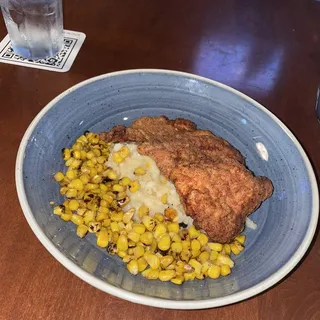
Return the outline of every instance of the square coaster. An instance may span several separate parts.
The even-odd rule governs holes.
[[[64,30],[64,47],[56,56],[45,59],[34,60],[23,58],[22,56],[15,54],[12,48],[10,39],[8,34],[1,42],[0,45],[0,62],[3,63],[12,64],[27,67],[41,69],[58,72],[65,72],[69,71],[84,41],[86,37],[85,33],[66,30]]]

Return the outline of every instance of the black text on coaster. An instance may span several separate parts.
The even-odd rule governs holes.
[[[85,33],[66,30],[64,30],[64,46],[62,50],[55,56],[50,58],[38,60],[31,60],[24,58],[19,55],[15,54],[12,48],[10,39],[8,34],[1,42],[0,45],[0,62],[3,63],[12,64],[27,67],[42,69],[50,71],[61,72],[65,72],[69,71],[84,41],[86,37]]]

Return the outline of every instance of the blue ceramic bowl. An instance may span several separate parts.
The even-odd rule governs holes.
[[[290,131],[271,113],[252,99],[222,84],[190,74],[161,70],[133,70],[103,75],[83,82],[66,91],[49,103],[36,117],[27,130],[21,143],[16,164],[16,183],[20,202],[27,221],[40,241],[58,261],[80,278],[103,291],[130,301],[158,307],[185,309],[207,308],[230,304],[253,296],[272,286],[290,272],[306,252],[315,232],[318,216],[318,192],[314,173],[305,152]],[[245,156],[247,165],[255,174],[269,177],[274,185],[274,195],[250,216],[258,226],[257,230],[246,230],[247,240],[246,250],[235,259],[236,265],[230,276],[216,280],[209,279],[187,282],[180,286],[158,281],[149,281],[140,276],[134,276],[128,273],[125,266],[119,258],[110,255],[95,245],[95,236],[89,235],[84,239],[77,238],[73,224],[64,222],[58,217],[53,215],[49,202],[62,203],[58,185],[53,182],[52,175],[63,168],[61,149],[72,144],[73,140],[87,130],[98,132],[107,130],[117,124],[130,125],[133,120],[142,116],[153,116],[166,115],[170,118],[182,117],[193,121],[202,129],[207,129],[227,140]]]

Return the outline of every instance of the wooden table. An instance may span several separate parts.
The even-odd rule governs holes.
[[[9,65],[0,64],[0,99],[1,103],[0,132],[2,137],[0,147],[0,208],[1,242],[0,274],[1,278],[0,295],[0,319],[56,319],[184,319],[291,320],[320,320],[320,238],[315,239],[311,250],[296,270],[273,288],[258,296],[237,304],[210,310],[188,311],[163,310],[134,304],[113,297],[90,286],[70,273],[49,254],[33,234],[22,214],[15,191],[14,172],[15,157],[22,135],[33,118],[52,98],[71,86],[90,77],[117,70],[136,68],[161,68],[181,70],[205,76],[222,82],[244,92],[264,105],[286,123],[300,141],[308,154],[319,177],[320,171],[320,127],[314,111],[317,85],[320,81],[320,3],[309,0],[271,0],[267,1],[257,0],[174,0],[170,1],[140,0],[96,0],[91,2],[76,0],[67,0],[64,7],[66,29],[86,32],[87,38],[71,70],[63,74]],[[0,37],[5,36],[5,27],[1,24]]]

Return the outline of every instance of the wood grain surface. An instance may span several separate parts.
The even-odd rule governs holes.
[[[63,74],[9,65],[0,64],[0,171],[0,249],[0,320],[31,319],[114,319],[170,319],[305,320],[320,320],[320,240],[317,233],[312,246],[302,263],[285,279],[274,287],[258,296],[237,304],[210,310],[190,311],[164,310],[138,305],[115,298],[94,288],[77,278],[56,261],[39,242],[29,227],[21,211],[15,190],[14,171],[15,158],[22,135],[33,118],[52,98],[71,86],[90,77],[113,71],[134,68],[161,68],[181,70],[205,76],[227,84],[249,95],[264,105],[286,123],[302,144],[310,157],[318,177],[320,173],[320,127],[315,114],[316,89],[320,79],[320,2],[309,0],[197,0],[135,0],[98,0],[92,1],[68,0],[64,2],[65,29],[86,32],[87,38],[71,70]],[[0,23],[0,37],[6,34],[4,24]]]

